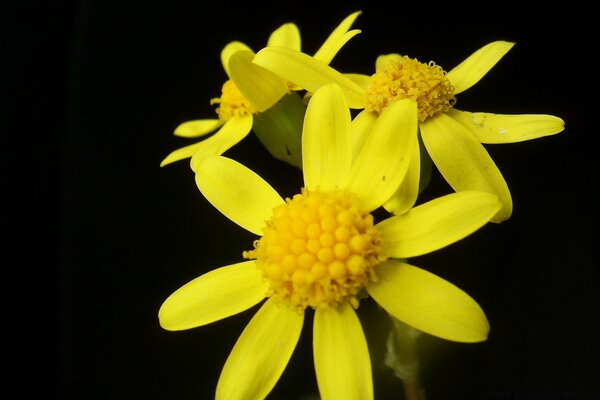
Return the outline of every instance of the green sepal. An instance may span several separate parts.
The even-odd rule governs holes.
[[[277,159],[288,163],[298,168],[302,169],[302,152],[301,147],[302,129],[306,107],[300,95],[296,92],[291,92],[285,96],[276,104],[265,111],[254,116],[253,126],[253,130],[258,139],[269,152]]]

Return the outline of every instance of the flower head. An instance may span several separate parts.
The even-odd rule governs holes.
[[[507,41],[496,41],[483,46],[447,73],[439,66],[432,62],[426,63],[397,54],[382,55],[377,58],[375,73],[371,75],[343,74],[301,52],[282,48],[267,48],[258,52],[253,62],[312,92],[327,83],[337,83],[343,89],[351,109],[362,109],[353,122],[353,128],[357,143],[361,143],[363,135],[367,134],[383,111],[396,101],[403,99],[414,99],[417,103],[418,129],[426,151],[441,174],[455,191],[476,190],[496,194],[504,205],[492,221],[498,223],[510,218],[513,208],[512,197],[505,179],[485,148],[483,144],[518,142],[555,134],[564,130],[564,121],[556,116],[541,114],[528,114],[510,115],[461,111],[455,107],[456,95],[475,85],[515,44]],[[400,215],[411,207],[418,194],[419,180],[419,157],[413,157],[413,161],[404,184],[385,206],[390,211]]]
[[[256,117],[274,107],[289,92],[301,89],[271,72],[251,62],[255,54],[249,46],[239,41],[234,41],[227,44],[221,52],[221,63],[229,79],[222,85],[221,97],[210,99],[211,105],[217,105],[216,111],[218,118],[187,121],[179,125],[174,131],[174,135],[188,138],[199,137],[214,133],[212,136],[202,141],[173,151],[159,164],[163,166],[190,157],[192,170],[205,157],[211,155],[220,155],[238,143],[249,134],[256,122]],[[360,10],[347,16],[329,36],[318,51],[313,56],[321,62],[328,64],[347,41],[360,32],[360,30],[349,30],[356,18],[360,15]],[[274,31],[268,39],[267,46],[279,46],[296,51],[301,50],[301,38],[297,25],[287,22]],[[293,158],[285,161],[294,162]]]
[[[476,342],[486,340],[489,328],[485,314],[474,300],[458,288],[438,277],[406,262],[407,258],[430,253],[462,239],[488,223],[501,207],[497,196],[484,192],[468,191],[451,194],[420,205],[403,214],[375,222],[372,212],[382,206],[395,192],[405,176],[416,146],[417,102],[411,99],[398,100],[384,109],[357,154],[353,154],[350,112],[342,90],[336,85],[325,85],[314,93],[308,105],[302,138],[304,186],[298,194],[285,200],[263,179],[236,161],[222,156],[207,156],[196,168],[196,182],[200,191],[216,208],[237,224],[260,237],[242,256],[248,260],[211,271],[186,284],[166,299],[159,312],[161,327],[170,330],[187,329],[207,324],[243,311],[266,299],[239,338],[224,366],[217,386],[216,399],[266,398],[282,374],[296,346],[307,311],[314,310],[313,348],[315,367],[320,394],[323,399],[373,399],[371,367],[366,340],[356,312],[364,291],[391,315],[424,332],[453,341]]]

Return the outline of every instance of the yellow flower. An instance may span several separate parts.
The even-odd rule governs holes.
[[[442,279],[406,262],[407,258],[430,253],[460,240],[489,222],[502,206],[496,196],[488,193],[471,191],[449,194],[418,206],[406,213],[376,222],[371,212],[379,208],[395,191],[405,174],[417,139],[413,132],[417,127],[416,101],[408,99],[395,102],[384,110],[356,156],[352,156],[351,115],[343,93],[337,85],[325,85],[316,92],[308,104],[302,138],[304,186],[299,194],[285,200],[263,179],[236,161],[222,156],[207,157],[197,166],[196,182],[201,193],[229,219],[260,237],[251,249],[242,253],[246,261],[213,270],[187,283],[166,299],[159,311],[160,325],[167,330],[184,330],[208,324],[247,310],[267,298],[240,336],[224,366],[216,390],[216,399],[260,399],[266,397],[281,376],[296,346],[306,313],[314,310],[313,349],[317,382],[322,399],[373,399],[372,371],[366,340],[355,310],[365,292],[391,315],[424,332],[449,340],[461,342],[478,342],[487,339],[489,324],[480,306],[463,291]]]
[[[457,95],[475,84],[513,47],[514,43],[505,41],[495,41],[484,46],[447,73],[433,62],[425,63],[397,54],[380,55],[376,61],[376,72],[371,76],[356,74],[343,74],[299,51],[274,47],[264,49],[258,52],[253,62],[304,88],[312,93],[325,83],[337,83],[345,92],[351,109],[363,109],[352,122],[355,139],[358,147],[384,109],[398,99],[410,98],[416,100],[418,105],[419,129],[426,150],[440,173],[455,191],[478,190],[496,194],[504,205],[492,221],[498,223],[511,217],[513,207],[511,194],[502,174],[482,144],[511,143],[533,139],[558,133],[564,130],[564,121],[556,116],[541,114],[509,115],[461,111],[454,107]],[[400,214],[412,206],[418,194],[419,178],[419,157],[413,157],[414,162],[400,191],[386,206],[389,211]]]
[[[174,131],[174,135],[188,138],[199,137],[215,132],[212,136],[205,140],[173,151],[161,162],[160,167],[190,157],[192,170],[205,157],[211,155],[220,155],[238,143],[249,134],[253,126],[253,116],[268,110],[292,90],[300,90],[273,73],[251,62],[255,54],[250,47],[240,41],[233,41],[226,45],[221,53],[221,62],[229,79],[223,84],[221,97],[210,100],[212,104],[218,105],[216,112],[219,118],[187,121],[179,125]],[[361,12],[357,11],[347,16],[329,36],[318,51],[313,56],[327,65],[347,42],[361,30],[349,30],[352,24]],[[279,46],[300,52],[301,38],[297,26],[292,23],[286,23],[273,32],[268,39],[267,46]]]

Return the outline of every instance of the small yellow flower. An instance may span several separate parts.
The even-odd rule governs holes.
[[[370,76],[358,74],[343,74],[311,57],[298,51],[274,47],[260,50],[252,61],[312,93],[326,83],[338,83],[346,95],[351,109],[363,109],[352,122],[357,147],[362,142],[362,138],[373,126],[379,115],[396,100],[408,98],[416,100],[420,134],[427,152],[443,177],[455,191],[478,190],[496,194],[504,205],[492,221],[498,223],[511,217],[513,207],[511,194],[502,174],[482,144],[513,143],[555,134],[564,130],[564,121],[556,116],[541,114],[508,115],[461,111],[454,107],[457,95],[473,86],[513,47],[514,43],[505,41],[495,41],[484,46],[447,73],[433,62],[425,63],[397,54],[382,55],[376,59],[376,72]],[[389,211],[400,214],[412,206],[418,194],[419,178],[419,157],[413,157],[414,162],[402,187],[386,206]]]
[[[218,118],[187,121],[179,125],[174,131],[174,135],[189,138],[204,136],[214,132],[212,136],[200,142],[173,151],[161,162],[160,167],[190,157],[192,170],[205,157],[211,155],[220,155],[238,143],[249,134],[253,125],[253,116],[267,110],[274,105],[292,90],[300,90],[288,82],[271,72],[251,62],[255,54],[250,47],[240,41],[233,41],[226,45],[221,53],[221,62],[229,79],[222,86],[221,97],[212,99],[209,103],[218,105],[216,111]],[[315,58],[326,64],[330,62],[345,43],[360,32],[360,30],[348,30],[361,12],[357,11],[347,16],[329,36],[318,51],[314,54]],[[285,23],[270,35],[266,46],[279,46],[300,52],[301,38],[297,26],[292,23]]]
[[[373,386],[370,358],[365,337],[355,310],[365,292],[391,315],[424,332],[452,341],[477,342],[487,339],[489,324],[480,306],[462,290],[429,272],[407,263],[405,259],[433,252],[464,238],[488,223],[501,207],[497,196],[484,192],[466,191],[447,195],[415,207],[406,213],[376,222],[372,214],[396,191],[407,170],[417,141],[414,131],[417,127],[416,101],[408,99],[395,102],[384,110],[355,157],[352,153],[351,115],[342,90],[336,85],[325,85],[314,93],[308,105],[302,138],[304,186],[299,194],[285,200],[263,179],[236,161],[222,156],[207,157],[196,168],[196,182],[200,191],[222,213],[237,224],[260,237],[242,256],[249,260],[213,270],[187,283],[166,299],[159,311],[160,325],[167,330],[183,330],[205,325],[249,309],[267,298],[240,336],[224,366],[216,390],[216,399],[263,399],[272,390],[283,372],[296,346],[307,311],[314,311],[313,346],[314,362],[321,399],[373,399]]]

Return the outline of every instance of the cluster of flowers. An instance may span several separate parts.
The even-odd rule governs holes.
[[[499,223],[511,217],[513,206],[508,184],[483,145],[491,143],[514,143],[563,132],[565,122],[556,116],[535,114],[506,115],[456,110],[456,95],[476,84],[515,44],[500,40],[485,45],[448,72],[432,62],[423,63],[397,53],[377,56],[373,75],[345,74],[329,66],[336,53],[361,30],[351,29],[360,11],[346,17],[312,56],[302,52],[300,34],[295,23],[286,23],[272,33],[266,47],[256,53],[239,40],[227,44],[220,55],[227,78],[220,97],[210,101],[217,106],[217,118],[188,121],[177,127],[175,135],[190,138],[213,134],[197,143],[175,150],[164,159],[161,166],[188,158],[200,193],[225,216],[260,238],[242,252],[240,262],[212,270],[182,286],[164,301],[159,312],[160,325],[168,331],[195,328],[237,314],[263,302],[237,341],[224,366],[215,391],[217,399],[259,399],[267,396],[282,374],[298,342],[306,311],[314,311],[313,345],[314,363],[320,395],[323,399],[373,399],[371,363],[365,336],[356,312],[361,299],[370,295],[389,315],[422,332],[453,341],[469,343],[487,340],[489,321],[476,301],[456,286],[408,262],[410,258],[430,253],[463,239],[490,222]],[[223,153],[246,137],[252,131],[275,158],[301,168],[305,185],[291,198],[284,199],[260,176]],[[425,162],[436,167],[454,192],[417,205],[417,199],[426,184]],[[377,222],[372,213],[381,208],[388,216]]]

